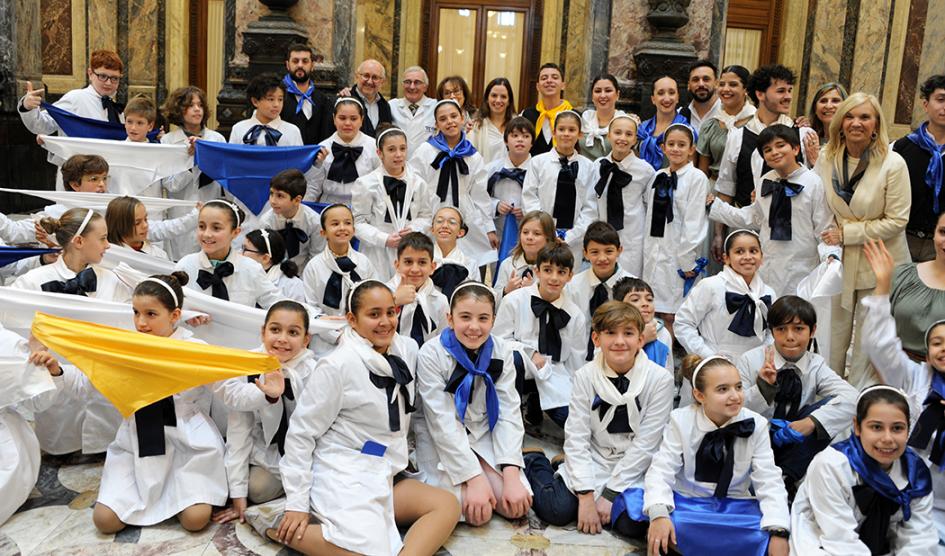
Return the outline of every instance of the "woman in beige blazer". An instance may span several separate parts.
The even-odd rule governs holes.
[[[823,239],[828,245],[843,245],[843,292],[832,300],[832,329],[830,365],[837,372],[843,374],[847,361],[846,355],[852,336],[855,340],[847,380],[858,390],[879,380],[860,344],[862,339],[859,300],[871,294],[875,286],[875,276],[862,251],[867,239],[884,240],[897,265],[911,261],[904,233],[909,216],[911,197],[909,176],[904,160],[889,148],[887,128],[879,103],[875,96],[857,92],[840,104],[830,124],[828,142],[814,168],[823,181],[827,202],[836,217],[837,227],[824,232]]]

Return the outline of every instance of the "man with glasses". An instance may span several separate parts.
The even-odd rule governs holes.
[[[358,66],[356,73],[357,82],[350,90],[350,95],[362,103],[365,109],[365,117],[362,124],[361,131],[373,138],[376,134],[376,128],[382,123],[392,123],[393,119],[390,106],[387,100],[383,98],[380,89],[386,81],[386,72],[384,68],[377,60],[367,59]]]
[[[317,144],[326,139],[335,131],[332,119],[332,109],[326,95],[316,89],[312,77],[314,62],[314,50],[309,46],[299,43],[288,46],[285,63],[287,72],[283,79],[286,89],[281,119],[297,126],[302,134],[303,143],[307,145]]]
[[[390,105],[394,123],[398,127],[405,131],[407,138],[408,158],[412,155],[415,149],[435,133],[435,124],[433,114],[433,110],[436,104],[435,100],[425,95],[429,82],[427,73],[421,66],[411,66],[404,71],[402,84],[405,97],[391,100]]]

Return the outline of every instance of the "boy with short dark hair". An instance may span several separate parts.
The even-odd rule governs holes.
[[[536,83],[539,99],[536,105],[525,108],[521,115],[533,124],[535,132],[535,139],[531,148],[531,155],[535,156],[550,151],[552,147],[552,133],[555,116],[562,111],[574,109],[571,103],[561,97],[565,86],[562,69],[557,64],[548,62],[541,65]]]
[[[651,361],[667,369],[671,375],[675,375],[674,359],[672,350],[673,338],[661,319],[655,317],[654,293],[650,285],[641,279],[633,277],[624,277],[616,283],[613,289],[613,299],[623,301],[632,305],[638,309],[644,321],[644,343],[643,350]]]
[[[290,168],[275,175],[270,182],[269,208],[265,210],[259,219],[259,228],[277,230],[282,236],[286,246],[286,256],[294,262],[300,270],[325,247],[325,241],[321,235],[320,217],[314,210],[301,202],[307,187],[305,175],[297,169]]]
[[[123,112],[124,118],[124,125],[127,135],[127,140],[134,142],[149,142],[148,134],[153,130],[157,116],[157,110],[153,102],[142,94],[129,100]]]
[[[508,121],[503,135],[507,151],[506,156],[497,159],[488,164],[486,171],[488,176],[487,189],[493,205],[491,212],[494,216],[497,233],[500,238],[510,212],[518,221],[523,217],[522,200],[522,188],[531,157],[530,151],[535,139],[534,125],[525,117],[517,116]]]
[[[251,79],[247,87],[246,95],[255,110],[250,118],[236,123],[231,130],[229,142],[237,144],[275,146],[303,146],[301,133],[298,127],[281,119],[280,115],[283,107],[286,88],[282,80],[276,74],[261,74]]]
[[[414,339],[420,347],[426,340],[437,335],[446,324],[446,317],[449,310],[449,303],[446,297],[435,288],[431,276],[436,268],[433,242],[428,236],[420,232],[411,232],[402,237],[397,249],[397,257],[394,263],[396,274],[387,284],[394,292],[395,305],[400,306],[399,332]]]

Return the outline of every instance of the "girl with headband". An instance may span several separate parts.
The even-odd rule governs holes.
[[[703,360],[697,355],[688,355],[682,363],[682,372],[691,385],[696,402],[672,411],[661,445],[646,474],[642,508],[640,513],[639,496],[625,497],[628,514],[635,519],[649,519],[648,554],[655,556],[672,547],[684,554],[703,554],[714,553],[744,556],[787,556],[790,521],[787,496],[780,470],[774,463],[766,419],[743,406],[744,395],[738,370],[727,358],[715,354]]]
[[[282,298],[275,285],[267,279],[265,271],[257,262],[243,255],[233,245],[245,220],[244,212],[234,204],[224,200],[214,200],[203,205],[199,212],[196,236],[201,248],[199,252],[187,255],[178,262],[175,268],[186,272],[191,279],[187,286],[218,298],[247,306],[267,308]]]
[[[411,416],[418,404],[414,372],[418,349],[416,343],[396,333],[398,317],[392,291],[380,281],[368,280],[356,284],[347,295],[347,326],[342,332],[340,347],[318,361],[312,375],[297,395],[297,403],[289,424],[280,470],[286,492],[285,513],[278,525],[266,531],[267,536],[305,554],[324,554],[341,550],[365,554],[434,554],[450,536],[460,514],[459,502],[448,492],[403,476],[408,463],[407,435]],[[410,527],[403,541],[397,525]],[[313,513],[318,524],[309,524]]]
[[[637,138],[638,120],[635,115],[629,115],[620,112],[611,119],[606,129],[606,140],[609,153],[595,160],[591,177],[594,195],[597,201],[597,219],[609,223],[618,233],[623,250],[618,259],[619,267],[633,276],[642,276],[644,255],[643,240],[646,234],[645,224],[647,188],[655,173],[651,166],[634,154]],[[603,77],[595,83],[595,88],[611,82]],[[587,111],[583,115],[587,124]]]
[[[791,513],[791,554],[848,555],[854,554],[891,555],[936,555],[941,549],[938,530],[942,522],[934,518],[933,495],[934,474],[941,474],[940,470],[930,471],[924,459],[912,449],[910,433],[910,396],[892,385],[874,385],[863,390],[857,400],[853,435],[818,454],[813,460],[795,498]],[[922,434],[922,417],[911,436]],[[938,411],[941,417],[941,402],[935,401]]]
[[[547,152],[532,157],[522,188],[522,209],[527,212],[539,210],[549,213],[554,219],[558,235],[571,249],[576,261],[582,261],[583,237],[588,225],[596,219],[597,210],[592,178],[594,164],[575,149],[581,133],[581,117],[571,109],[556,113],[552,125],[553,147]]]
[[[866,243],[864,253],[873,268],[877,281],[873,294],[862,301],[864,312],[864,348],[869,359],[884,383],[902,389],[907,397],[914,430],[907,444],[930,463],[933,489],[935,494],[933,514],[938,536],[945,543],[945,434],[945,372],[945,320],[938,320],[929,325],[925,333],[926,359],[921,363],[914,361],[903,349],[895,319],[891,313],[889,295],[894,262],[882,241]]]
[[[366,113],[363,106],[355,97],[339,97],[335,102],[333,119],[336,132],[319,144],[326,153],[324,158],[309,174],[309,185],[305,200],[329,204],[336,203],[350,204],[352,200],[352,191],[356,181],[379,167],[381,163],[376,151],[375,139],[360,130]]]
[[[479,282],[468,281],[457,286],[451,297],[447,328],[421,347],[417,367],[418,393],[421,398],[427,431],[416,430],[418,466],[427,483],[451,491],[463,508],[463,518],[468,525],[479,526],[488,523],[494,512],[512,520],[524,517],[531,506],[531,490],[525,478],[522,451],[524,432],[516,383],[519,368],[523,373],[527,356],[520,351],[520,344],[491,336],[497,306],[491,289]]]
[[[694,153],[694,132],[687,124],[671,124],[662,135],[661,146],[669,161],[668,167],[658,171],[647,187],[645,202],[647,206],[644,222],[645,232],[643,239],[644,254],[642,278],[653,287],[657,315],[663,319],[668,329],[673,332],[674,315],[707,264],[702,252],[708,226],[705,209],[705,198],[708,192],[708,179],[690,161]]]
[[[499,242],[491,212],[492,203],[487,192],[487,175],[483,159],[466,137],[464,115],[458,103],[450,98],[438,101],[434,108],[434,116],[438,132],[416,149],[408,164],[429,186],[434,197],[434,211],[442,206],[454,206],[464,215],[470,231],[461,241],[460,245],[464,252],[474,260],[477,268],[497,261],[497,249]]]
[[[299,268],[292,260],[287,258],[285,243],[282,235],[273,229],[258,229],[250,232],[244,237],[242,248],[243,255],[259,263],[263,268],[269,281],[273,283],[283,298],[300,302],[304,302],[305,298],[303,281],[299,278]]]
[[[150,526],[176,516],[183,528],[192,532],[200,531],[209,523],[212,507],[225,504],[228,494],[223,439],[207,412],[213,393],[210,386],[199,386],[170,396],[143,408],[121,422],[113,442],[109,445],[101,478],[101,484],[92,516],[96,529],[106,535],[116,534],[127,526]],[[135,288],[132,300],[135,328],[140,333],[204,344],[188,330],[179,326],[187,274],[175,271],[171,276],[159,275],[146,278]],[[71,366],[49,369],[58,387],[73,400],[86,399],[95,389],[84,374]],[[30,356],[34,363],[47,365],[51,356],[44,350]]]
[[[699,282],[692,289],[676,315],[675,336],[687,352],[704,357],[718,353],[735,360],[751,349],[770,344],[770,332],[767,322],[768,310],[776,298],[775,292],[765,284],[758,272],[763,258],[759,238],[755,232],[748,230],[736,230],[729,234],[724,243],[724,266],[722,272]],[[681,404],[691,401],[688,388],[684,384],[681,393]]]
[[[378,133],[376,154],[382,163],[378,168],[358,179],[354,186],[351,205],[355,220],[356,233],[361,243],[360,251],[367,256],[378,273],[378,279],[387,280],[393,276],[393,263],[400,240],[410,232],[429,232],[433,213],[432,200],[433,195],[425,181],[411,168],[407,166],[407,137],[403,130],[395,127],[388,127]]]
[[[39,222],[63,249],[55,262],[32,269],[12,283],[12,288],[85,296],[107,301],[126,303],[131,300],[132,290],[112,271],[99,266],[108,247],[106,222],[102,216],[90,209],[74,208],[66,211],[57,219],[45,217]],[[103,453],[114,438],[122,417],[115,407],[95,391],[88,400],[83,399],[67,404],[57,404],[35,415],[36,433],[43,451],[56,456],[81,450],[88,454]]]

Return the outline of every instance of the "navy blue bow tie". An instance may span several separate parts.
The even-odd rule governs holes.
[[[653,187],[654,191],[650,233],[651,237],[664,237],[665,229],[665,224],[673,222],[674,218],[673,201],[675,189],[677,188],[677,175],[674,171],[670,173],[661,173],[657,174]]]
[[[571,162],[565,157],[559,157],[560,168],[557,179],[555,198],[552,213],[556,223],[556,228],[566,230],[573,228],[577,198],[577,188],[576,181],[579,171],[579,165],[577,161]]]
[[[595,191],[599,200],[606,190],[607,210],[607,222],[618,231],[624,229],[624,214],[623,189],[632,182],[632,175],[620,169],[617,164],[605,158],[600,160],[600,177],[595,186]]]
[[[796,196],[805,188],[801,185],[791,183],[786,180],[763,180],[761,191],[761,197],[772,195],[769,213],[769,226],[772,240],[790,241],[792,237],[792,197]]]
[[[278,231],[283,238],[286,247],[287,257],[290,259],[298,255],[301,249],[301,244],[309,242],[309,236],[305,231],[295,227],[293,222],[287,221],[284,228]]]
[[[333,141],[331,148],[333,159],[327,175],[328,180],[340,183],[351,183],[357,180],[359,176],[357,171],[356,162],[363,152],[363,147],[359,146],[355,147],[343,145]]]
[[[405,413],[412,413],[416,409],[410,402],[409,390],[407,385],[413,380],[406,363],[399,357],[395,355],[383,355],[391,367],[393,376],[389,377],[370,373],[370,380],[375,387],[385,390],[388,402],[389,428],[393,433],[401,430],[399,399],[403,399]],[[392,394],[399,388],[399,395]]]
[[[522,187],[526,173],[525,168],[502,168],[490,176],[487,183],[487,190],[490,197],[494,196],[494,187],[497,182],[502,179],[509,179],[517,182]]]
[[[42,291],[85,296],[89,293],[95,292],[97,288],[97,277],[93,268],[90,267],[83,270],[70,279],[62,281],[50,281],[41,285]]]
[[[537,296],[531,296],[531,310],[539,322],[538,347],[541,354],[551,357],[553,361],[557,362],[561,360],[562,342],[560,330],[567,325],[571,317],[566,311],[555,306],[551,303]]]
[[[400,179],[389,176],[383,176],[383,183],[387,194],[390,199],[395,212],[399,213],[403,212],[403,209],[406,198],[406,191],[407,185],[405,181]],[[392,216],[387,210],[385,213],[385,222],[392,223]],[[409,209],[407,212],[407,219],[411,218]]]
[[[736,437],[747,438],[753,434],[755,427],[755,419],[749,418],[728,425],[710,432],[705,435],[697,451],[695,461],[695,481],[718,483],[713,495],[717,498],[727,497],[730,484],[733,478],[735,456],[734,451],[734,444]]]
[[[726,292],[725,296],[726,308],[729,314],[735,314],[728,328],[728,330],[742,337],[751,337],[755,336],[754,323],[756,308],[756,303],[748,294],[739,294],[732,292]],[[771,305],[771,295],[766,295],[759,298],[769,309]]]
[[[231,262],[227,261],[216,266],[212,272],[201,269],[198,274],[197,283],[203,290],[212,287],[211,294],[214,298],[229,300],[228,291],[224,279],[234,273],[234,267]]]
[[[257,144],[258,138],[261,133],[265,133],[265,142],[266,146],[277,146],[282,136],[281,132],[266,125],[256,124],[250,128],[243,138],[243,143],[251,145]]]

